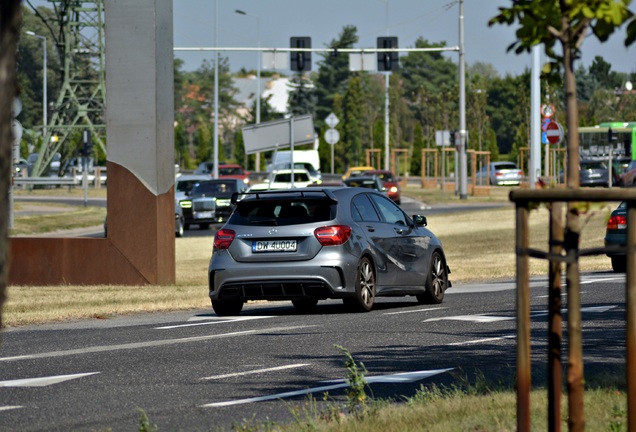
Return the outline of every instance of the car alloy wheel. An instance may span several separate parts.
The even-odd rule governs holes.
[[[435,304],[440,304],[443,300],[445,291],[448,285],[448,277],[447,268],[444,259],[439,251],[435,251],[431,258],[431,262],[425,286],[426,293],[415,296],[420,303]]]
[[[368,258],[363,257],[359,263],[356,276],[355,287],[356,292],[354,298],[347,298],[343,299],[344,303],[353,310],[366,312],[371,310],[373,308],[375,297],[375,275],[372,263]]]

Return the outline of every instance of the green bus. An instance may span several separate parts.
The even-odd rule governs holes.
[[[610,149],[613,160],[621,159],[630,160],[636,159],[636,149],[632,145],[636,140],[636,122],[607,122],[591,127],[579,127],[579,150],[581,159],[606,159],[610,157]]]

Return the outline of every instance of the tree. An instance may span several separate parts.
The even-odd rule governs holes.
[[[357,30],[355,26],[345,26],[337,39],[332,40],[327,46],[335,51],[328,53],[320,53],[324,60],[318,61],[319,67],[317,74],[313,80],[314,81],[316,97],[315,122],[315,128],[321,129],[325,119],[333,109],[334,99],[338,93],[344,93],[346,82],[350,74],[348,62],[348,56],[338,54],[338,49],[347,48],[351,48],[354,44],[358,42]]]
[[[361,108],[362,102],[362,90],[359,76],[353,74],[348,82],[344,98],[344,115],[342,140],[345,148],[345,159],[347,165],[360,165],[363,159],[362,150],[362,112]]]
[[[293,75],[288,85],[291,90],[290,90],[288,98],[288,112],[295,116],[306,114],[314,114],[316,102],[316,98],[313,84],[306,74],[298,73]]]
[[[636,26],[633,13],[627,9],[630,0],[536,0],[532,1],[514,1],[510,8],[500,8],[500,14],[490,20],[490,25],[519,23],[515,41],[508,47],[517,53],[530,52],[535,45],[543,44],[546,53],[552,61],[544,68],[544,75],[553,80],[560,81],[560,71],[564,70],[563,85],[566,101],[566,129],[571,132],[567,134],[567,188],[579,189],[579,138],[577,132],[579,115],[578,111],[574,63],[580,57],[582,45],[590,30],[602,42],[607,40],[612,33],[624,23],[630,20],[626,44],[633,42],[636,37]],[[582,350],[580,318],[572,317],[568,319],[569,341],[569,366],[567,371],[569,423],[570,430],[585,430],[584,420]],[[579,209],[576,203],[568,203],[563,249],[566,254],[576,256],[581,231]],[[568,310],[580,311],[579,276],[578,260],[567,264],[568,296]],[[518,429],[530,430],[530,415],[518,418]],[[629,428],[636,426],[636,422],[630,417]],[[554,214],[553,218],[560,218],[561,214]],[[558,409],[552,415],[558,417]],[[560,419],[554,419],[555,424]],[[555,49],[559,44],[560,50]]]
[[[11,130],[12,114],[12,104],[14,99],[18,94],[16,74],[16,52],[19,35],[21,20],[20,0],[5,0],[0,3],[0,196],[4,202],[9,195],[12,154],[12,145],[13,139]],[[8,234],[10,214],[8,206],[2,205],[0,212],[0,330],[2,326],[2,313],[7,291],[9,263],[9,249]]]

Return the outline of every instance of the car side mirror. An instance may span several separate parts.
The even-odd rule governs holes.
[[[427,219],[425,216],[421,215],[413,215],[412,218],[414,222],[415,226],[427,226]]]

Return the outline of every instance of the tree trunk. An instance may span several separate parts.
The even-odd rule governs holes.
[[[581,324],[581,309],[578,253],[581,228],[579,211],[577,203],[568,203],[564,241],[564,247],[567,255],[575,259],[566,265],[566,273],[568,300],[568,364],[567,375],[568,397],[568,425],[571,432],[585,431],[584,402],[583,404],[584,389]],[[576,94],[576,83],[573,65],[574,42],[569,34],[563,43],[567,125],[567,188],[578,189],[580,176],[579,164],[578,112]]]
[[[12,173],[12,148],[13,138],[11,129],[12,115],[12,104],[17,92],[16,69],[16,52],[21,20],[21,0],[1,0],[0,5],[0,200],[3,204],[0,208],[0,330],[2,326],[2,310],[7,297],[8,269],[9,269],[8,238],[9,220],[10,216],[8,204]]]

